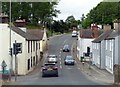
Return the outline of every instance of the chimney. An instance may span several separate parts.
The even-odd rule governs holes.
[[[103,26],[103,30],[106,31],[111,29],[111,25],[108,24]]]
[[[7,23],[8,25],[8,19],[9,19],[8,15],[6,15],[2,13],[0,15],[0,23]]]
[[[113,21],[114,25],[114,29],[116,30],[120,29],[120,19],[116,19]]]
[[[92,32],[92,34],[93,38],[97,38],[99,36],[99,32],[97,24],[92,24],[91,26]]]
[[[26,23],[25,19],[21,20],[16,20],[15,23],[15,27],[18,27],[19,28],[25,32],[26,32]]]

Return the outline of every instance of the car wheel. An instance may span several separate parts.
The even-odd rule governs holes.
[[[42,73],[42,77],[45,77],[44,73],[43,75]]]
[[[56,77],[58,77],[58,74],[56,74]]]
[[[63,63],[66,65],[66,62]]]

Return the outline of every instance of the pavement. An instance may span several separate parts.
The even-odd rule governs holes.
[[[87,63],[82,64],[82,62],[79,62],[79,66],[84,74],[91,80],[96,81],[96,82],[99,81],[106,84],[110,85],[114,84],[114,76],[110,73],[103,69],[100,69],[94,65],[90,65]]]

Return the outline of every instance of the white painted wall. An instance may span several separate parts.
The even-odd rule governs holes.
[[[11,38],[12,36],[11,41],[11,46],[13,49],[13,44],[15,41],[15,39],[17,43],[22,43],[22,53],[21,53],[17,55],[18,63],[18,74],[20,75],[24,75],[33,70],[34,67],[31,67],[30,70],[27,70],[27,64],[28,66],[27,61],[27,60],[34,56],[36,57],[36,50],[29,53],[28,52],[28,41],[26,41],[26,39],[15,32],[11,30]],[[10,35],[10,29],[8,28],[8,24],[0,24],[0,40],[1,38],[0,43],[0,66],[2,62],[4,59],[7,65],[7,68],[5,69],[9,70],[10,66],[10,58],[11,58],[9,54],[9,50],[10,46],[9,43],[10,45],[10,37],[9,39]],[[37,51],[38,57],[40,60],[40,54],[39,43],[38,45],[38,49]],[[13,54],[13,71],[15,68],[15,61],[14,63],[15,59],[15,57]],[[38,44],[40,41],[37,41]],[[1,66],[0,69],[1,70],[2,70]],[[30,47],[31,49],[31,46]]]
[[[82,38],[80,40],[80,56],[83,56],[83,53],[86,52],[87,52],[87,47],[90,47],[90,52],[92,52],[92,41],[95,39]]]

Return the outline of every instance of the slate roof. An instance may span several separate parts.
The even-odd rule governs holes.
[[[110,36],[105,39],[114,39],[115,37],[120,35],[120,30],[113,30],[113,32],[109,35]]]
[[[103,40],[107,38],[112,32],[114,30],[108,30],[106,31],[99,36],[99,37],[92,41],[94,43],[99,43]]]
[[[83,29],[81,30],[80,31],[80,37],[83,38],[97,38],[94,36],[95,32],[94,33],[92,29]],[[99,33],[96,32],[97,35],[98,33],[97,37],[98,36],[102,33],[99,29],[98,32]]]
[[[35,36],[41,39],[42,40],[44,32],[44,30],[36,29],[31,29],[27,30],[28,34],[29,32],[30,34]]]
[[[36,36],[31,34],[32,33],[22,31],[20,28],[14,27],[12,25],[11,29],[15,32],[23,37],[27,40],[40,40],[42,39]]]
[[[83,38],[93,38],[92,34],[92,30],[90,29],[84,29],[80,30],[80,37]]]

